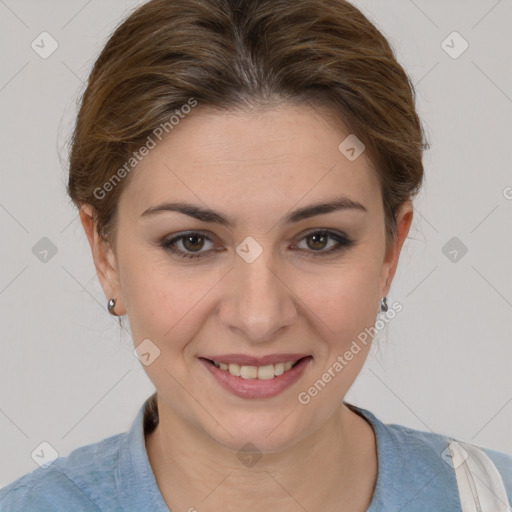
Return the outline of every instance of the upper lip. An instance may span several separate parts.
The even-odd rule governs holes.
[[[308,356],[310,354],[292,353],[282,353],[280,354],[272,354],[260,357],[256,357],[242,354],[223,354],[207,356],[202,356],[202,358],[212,360],[217,362],[234,363],[244,366],[261,366],[280,363],[284,363],[290,361],[296,361]]]

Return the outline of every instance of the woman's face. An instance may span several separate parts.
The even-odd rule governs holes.
[[[307,107],[283,106],[257,113],[222,113],[202,110],[198,107],[135,167],[119,202],[115,260],[110,252],[102,284],[108,297],[117,296],[116,313],[127,313],[135,346],[141,345],[143,367],[157,389],[160,400],[174,417],[230,448],[238,449],[250,441],[261,451],[280,450],[318,430],[332,416],[361,369],[370,347],[369,341],[349,362],[343,357],[361,332],[374,325],[381,297],[386,295],[411,218],[410,213],[399,219],[400,240],[386,253],[384,215],[379,184],[364,152],[353,161],[351,150],[344,154],[337,148],[350,133],[329,122],[327,117]],[[241,356],[286,361],[308,356],[296,367],[271,380],[267,360],[257,379],[234,376],[204,359],[231,363],[255,366]],[[306,207],[337,201],[346,206],[314,215],[296,214]],[[327,371],[332,377],[315,395],[307,392]],[[187,205],[188,213],[163,208],[164,203]],[[332,370],[340,356],[345,362],[341,370]],[[241,369],[246,377],[254,376],[253,369]]]

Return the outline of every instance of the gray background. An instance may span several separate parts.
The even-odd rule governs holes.
[[[418,105],[432,148],[425,154],[426,184],[416,203],[417,212],[388,300],[403,303],[403,309],[380,337],[346,400],[373,411],[382,421],[443,433],[482,446],[512,453],[512,340],[512,189],[510,125],[512,106],[512,1],[494,0],[360,0],[355,3],[385,32],[417,87]],[[76,447],[128,430],[141,403],[155,390],[132,352],[132,341],[105,310],[106,300],[98,282],[87,241],[76,213],[66,196],[66,142],[74,121],[76,101],[94,61],[110,32],[132,7],[142,2],[114,0],[0,0],[1,69],[0,73],[1,143],[0,232],[2,241],[0,275],[0,323],[2,330],[0,366],[0,486],[37,467],[30,454],[45,440],[63,457]],[[30,46],[42,31],[48,31],[60,46],[51,56],[43,60]],[[458,58],[451,58],[441,44],[455,30],[470,44]],[[43,262],[33,248],[45,236],[57,247]],[[454,236],[459,247],[457,261],[443,247]],[[462,48],[460,39],[446,41],[456,53]],[[469,250],[462,257],[461,243]]]

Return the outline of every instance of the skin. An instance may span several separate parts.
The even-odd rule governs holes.
[[[346,511],[365,511],[370,503],[377,476],[377,456],[374,432],[365,420],[341,402],[363,366],[369,350],[369,342],[307,406],[298,402],[297,395],[311,386],[351,344],[364,329],[374,325],[381,298],[387,294],[412,220],[412,205],[408,200],[397,215],[397,238],[386,246],[383,204],[378,180],[366,153],[350,162],[337,148],[350,132],[323,110],[284,104],[263,110],[231,113],[213,111],[197,106],[133,171],[118,203],[118,224],[113,247],[103,242],[96,233],[90,207],[83,206],[80,217],[90,243],[97,272],[107,298],[117,297],[115,313],[128,315],[135,346],[148,337],[160,349],[160,355],[144,369],[158,391],[159,425],[145,440],[149,459],[164,499],[172,510],[224,511],[245,510],[321,511],[338,510],[341,499]],[[197,358],[208,354],[241,353],[258,356],[285,352],[312,354],[313,359],[297,383],[275,397],[262,399],[241,398],[221,388]],[[234,228],[201,221],[175,211],[140,217],[146,209],[166,201],[184,201],[222,213],[237,222]],[[343,195],[364,205],[367,211],[340,210],[285,225],[281,219],[292,210]],[[210,237],[184,246],[184,240],[175,244],[176,249],[202,252],[204,258],[189,260],[167,252],[159,243],[191,229]],[[356,243],[326,257],[317,254],[337,245],[335,240],[314,241],[307,230],[325,228],[345,234]],[[263,253],[250,265],[236,253],[236,247],[249,235],[262,246]],[[240,448],[251,441],[263,456],[254,466],[247,467],[236,457]]]

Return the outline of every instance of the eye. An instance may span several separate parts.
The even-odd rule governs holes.
[[[205,239],[206,240],[213,244],[210,238],[203,234],[198,232],[188,232],[164,241],[160,244],[164,249],[181,257],[191,259],[196,259],[202,257],[203,253],[209,251],[200,251],[204,246]],[[181,245],[182,249],[177,248],[176,245]]]
[[[311,243],[306,242],[306,248],[300,248],[299,244],[291,246],[293,248],[299,248],[309,257],[320,257],[330,255],[354,245],[355,242],[339,232],[324,229],[320,230],[317,229],[306,234],[301,240],[311,241]],[[187,259],[198,259],[203,257],[214,249],[212,240],[204,234],[199,232],[188,232],[176,236],[168,240],[165,240],[159,245],[167,251]],[[209,250],[202,250],[205,246],[205,242],[212,244]],[[329,247],[329,239],[332,243]],[[328,246],[328,250],[323,250]]]
[[[306,248],[304,249],[307,254],[307,257],[311,256],[313,257],[329,255],[342,250],[354,245],[354,241],[342,234],[335,231],[327,230],[314,230],[316,231],[311,231],[304,236],[301,240],[306,240]],[[329,240],[331,240],[331,245],[329,246]],[[330,247],[326,250],[322,250],[326,248],[326,247]],[[311,244],[307,242],[311,240]],[[299,247],[298,243],[295,247]]]

